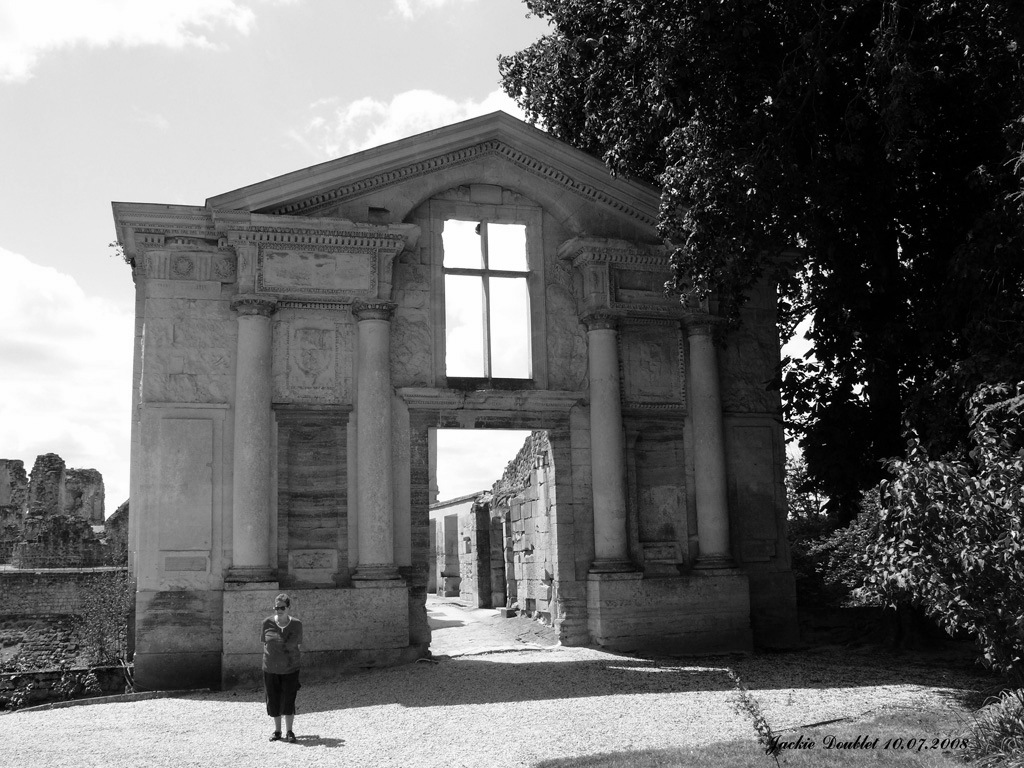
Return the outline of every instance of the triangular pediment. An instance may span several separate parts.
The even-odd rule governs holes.
[[[409,207],[418,201],[415,196],[431,189],[431,177],[437,177],[440,189],[462,170],[467,177],[457,183],[472,183],[474,170],[486,169],[489,177],[475,180],[499,184],[507,177],[527,180],[526,185],[549,190],[552,198],[563,197],[599,207],[644,227],[655,226],[660,195],[656,188],[611,175],[606,166],[598,160],[505,113],[495,112],[306,168],[207,199],[207,208],[276,215],[313,217],[329,215],[354,199],[394,194],[399,188],[415,186],[416,192],[404,197]]]

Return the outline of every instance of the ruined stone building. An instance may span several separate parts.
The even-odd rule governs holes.
[[[84,549],[76,542],[67,542],[75,552],[65,552],[66,566],[99,559],[99,543],[94,533],[103,529],[105,510],[105,489],[101,474],[95,469],[67,468],[64,460],[58,454],[48,453],[37,456],[30,474],[26,473],[23,460],[0,459],[0,562],[12,562],[16,565],[33,565],[37,559],[31,555],[31,548],[22,545],[35,543],[42,534],[54,532],[47,524],[59,515],[86,523],[92,529],[85,529],[82,544],[88,544]]]
[[[706,307],[686,307],[663,292],[667,258],[656,232],[658,190],[609,175],[601,162],[498,112],[211,197],[204,204],[114,203],[116,231],[135,272],[136,308],[130,543],[137,580],[136,677],[145,688],[228,684],[259,669],[258,627],[277,591],[287,590],[307,628],[306,652],[312,666],[395,663],[427,654],[430,640],[425,608],[431,546],[429,515],[434,431],[439,428],[514,428],[544,432],[529,455],[530,482],[493,498],[523,535],[510,559],[521,599],[545,607],[563,643],[692,651],[729,651],[792,642],[796,633],[793,579],[784,535],[783,446],[777,394],[765,388],[779,361],[774,287],[763,284],[746,307],[740,329],[726,334]]]

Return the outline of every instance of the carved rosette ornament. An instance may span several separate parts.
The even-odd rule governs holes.
[[[276,311],[277,307],[277,301],[271,297],[249,294],[245,294],[237,296],[231,300],[231,309],[235,311],[241,316],[263,316],[268,317]]]
[[[390,321],[397,306],[394,302],[378,300],[365,301],[361,300],[353,303],[352,308],[352,312],[358,321],[366,320],[381,320]]]

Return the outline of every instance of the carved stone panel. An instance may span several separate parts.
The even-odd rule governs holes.
[[[350,402],[352,387],[350,366],[344,364],[352,358],[352,325],[310,317],[285,317],[275,324],[273,373],[275,402],[333,404]]]
[[[661,324],[639,325],[623,325],[620,331],[620,354],[624,383],[624,398],[627,404],[636,407],[682,407],[685,396],[683,370],[682,336],[679,328]]]
[[[720,353],[722,366],[721,389],[723,411],[737,413],[777,413],[780,407],[778,388],[772,385],[778,362],[778,350],[775,325],[745,323],[729,336],[725,347]]]
[[[634,309],[649,311],[668,310],[677,310],[681,307],[677,296],[666,294],[664,285],[670,276],[666,268],[652,269],[642,269],[635,264],[626,266],[616,266],[611,271],[610,278],[611,308]]]
[[[376,295],[378,279],[378,259],[375,249],[352,247],[343,252],[291,245],[287,249],[265,245],[260,248],[257,266],[256,287],[258,292],[287,295],[314,296],[325,299],[342,300],[351,297]]]

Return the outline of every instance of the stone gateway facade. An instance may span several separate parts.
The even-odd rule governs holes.
[[[511,428],[543,431],[533,487],[542,497],[508,495],[509,520],[529,502],[531,530],[543,537],[543,565],[524,578],[566,644],[594,643],[611,648],[719,652],[793,643],[796,636],[794,585],[784,533],[783,444],[778,396],[766,387],[779,362],[774,289],[765,285],[745,308],[741,330],[723,336],[713,314],[665,295],[666,255],[656,233],[657,190],[609,175],[602,163],[502,113],[494,113],[212,197],[202,206],[114,203],[114,219],[137,284],[129,547],[137,580],[135,677],[146,688],[230,684],[259,670],[258,626],[277,592],[286,590],[308,629],[305,663],[317,667],[400,663],[428,654],[430,634],[426,618],[434,434],[437,428]]]

